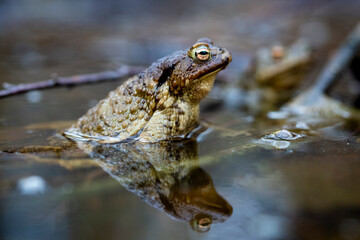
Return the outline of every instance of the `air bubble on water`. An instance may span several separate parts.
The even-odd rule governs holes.
[[[29,177],[23,178],[19,180],[17,186],[21,194],[26,195],[32,195],[43,194],[46,190],[47,186],[46,182],[42,177],[38,176],[31,176]]]
[[[42,99],[42,93],[39,91],[31,91],[27,93],[26,96],[27,101],[31,103],[39,103]]]

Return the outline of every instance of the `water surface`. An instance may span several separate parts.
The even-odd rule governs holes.
[[[28,154],[0,152],[0,239],[360,239],[360,191],[358,185],[360,173],[360,134],[358,121],[349,122],[339,119],[327,119],[306,129],[303,124],[267,118],[264,112],[260,117],[236,108],[226,108],[219,99],[207,99],[202,107],[201,118],[212,126],[195,141],[188,141],[145,146],[122,145],[104,146],[71,146],[60,151],[44,151]],[[259,1],[228,2],[221,4],[186,1],[175,12],[171,1],[162,8],[146,5],[108,3],[114,8],[99,7],[95,4],[38,4],[39,10],[23,3],[23,13],[6,0],[0,7],[1,17],[0,81],[14,84],[48,79],[54,72],[63,76],[101,71],[116,68],[120,63],[148,65],[156,59],[179,49],[186,47],[200,37],[207,36],[233,52],[234,60],[226,71],[233,81],[237,81],[239,75],[249,61],[249,56],[259,47],[277,42],[290,43],[301,37],[307,37],[316,50],[317,58],[304,85],[314,80],[318,66],[325,62],[329,54],[359,19],[355,1],[292,1],[268,3]],[[125,79],[119,81],[68,88],[60,88],[31,92],[0,100],[0,150],[16,151],[33,146],[65,146],[56,136],[58,131],[66,128]],[[269,139],[272,133],[285,128],[302,136],[293,140]],[[59,9],[81,9],[76,14],[66,13],[44,14]],[[194,219],[203,223],[205,232],[199,232],[199,226],[194,225]],[[209,218],[212,224],[206,228]],[[342,78],[350,78],[348,73]]]

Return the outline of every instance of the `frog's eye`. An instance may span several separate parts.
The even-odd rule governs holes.
[[[194,50],[195,54],[195,56],[198,60],[202,61],[206,61],[210,59],[211,56],[210,51],[206,46],[201,46],[199,47]]]
[[[190,50],[190,57],[194,59],[202,62],[211,59],[211,53],[209,47],[205,45],[201,45],[196,47]]]

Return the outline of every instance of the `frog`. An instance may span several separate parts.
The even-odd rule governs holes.
[[[232,60],[232,55],[228,50],[214,45],[212,40],[208,38],[200,38],[188,49],[177,51],[156,61],[144,71],[130,78],[114,90],[110,92],[106,98],[100,101],[68,129],[64,131],[64,135],[69,139],[81,141],[93,141],[101,143],[112,143],[133,140],[145,142],[157,142],[163,140],[175,140],[189,137],[199,126],[199,109],[200,101],[207,96],[213,86],[217,73],[226,68]]]
[[[306,39],[300,39],[290,45],[277,44],[259,48],[252,56],[241,54],[242,64],[238,69],[243,69],[239,75],[233,78],[234,81],[229,80],[217,81],[215,88],[210,97],[212,101],[210,106],[219,106],[224,105],[228,108],[239,108],[245,110],[254,115],[260,115],[267,111],[275,109],[289,100],[290,100],[308,72],[313,61],[313,56],[311,46]]]

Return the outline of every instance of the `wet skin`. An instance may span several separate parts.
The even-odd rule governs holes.
[[[201,100],[210,92],[217,73],[225,68],[232,59],[230,53],[225,49],[214,46],[210,39],[202,38],[197,41],[190,49],[176,52],[156,61],[148,68],[140,74],[129,79],[116,89],[108,94],[107,98],[103,99],[83,116],[69,129],[64,133],[68,138],[79,140],[91,140],[105,143],[118,142],[129,139],[135,139],[145,142],[155,142],[167,139],[180,139],[186,137],[198,126],[199,106]]]

